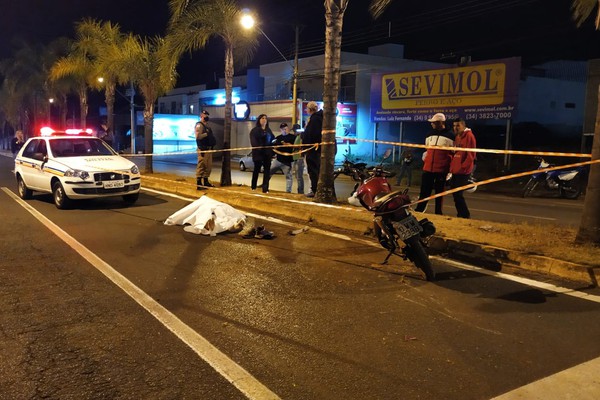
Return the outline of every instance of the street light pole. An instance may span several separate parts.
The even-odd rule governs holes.
[[[290,63],[293,69],[292,84],[292,125],[297,123],[297,89],[298,67],[298,54],[299,32],[299,26],[295,25],[295,48],[294,63],[292,64],[279,49],[262,29],[255,25],[254,18],[249,14],[242,15],[241,24],[247,29],[254,27],[264,36],[286,62]]]

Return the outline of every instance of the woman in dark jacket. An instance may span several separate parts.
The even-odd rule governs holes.
[[[250,132],[250,141],[252,148],[252,159],[254,163],[251,185],[251,189],[256,190],[258,177],[262,167],[263,171],[262,193],[268,193],[269,187],[271,160],[273,156],[273,151],[271,147],[274,135],[269,127],[267,115],[265,114],[259,114],[256,125]]]
[[[11,151],[13,155],[13,159],[16,158],[16,155],[25,143],[23,132],[21,130],[17,130],[15,134],[15,136],[11,141]]]

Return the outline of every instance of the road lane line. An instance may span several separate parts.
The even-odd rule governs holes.
[[[595,295],[575,290],[554,285],[549,283],[541,282],[526,278],[486,269],[478,267],[458,261],[452,260],[437,256],[431,256],[431,258],[436,258],[441,260],[458,268],[476,272],[487,275],[497,277],[503,279],[512,281],[529,286],[547,290],[566,295],[598,303],[600,303],[600,296]]]
[[[596,400],[600,395],[600,377],[598,373],[600,370],[600,357],[575,366],[516,389],[494,398],[490,400],[509,400],[526,399],[530,400],[563,399]]]
[[[277,395],[256,379],[247,371],[214,346],[210,342],[187,325],[176,316],[161,305],[104,261],[51,221],[34,208],[17,196],[6,187],[1,188],[5,192],[51,231],[115,284],[185,343],[206,362],[240,391],[250,399],[280,399]]]
[[[495,277],[516,282],[522,284],[547,290],[593,302],[600,303],[600,296],[590,294],[571,289],[508,274],[500,272],[493,271],[457,261],[438,256],[429,256],[432,258],[441,260],[446,263],[461,269],[468,270]],[[335,233],[320,229],[311,227],[311,231],[324,235],[337,238],[343,240],[350,241],[378,248],[382,246],[374,241],[365,240]],[[303,226],[296,223],[291,223],[275,218],[247,212],[245,212],[246,215],[284,225],[298,228]],[[188,201],[193,201],[197,199],[188,198],[152,189],[142,189],[155,193]]]

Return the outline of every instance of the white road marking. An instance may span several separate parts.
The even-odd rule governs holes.
[[[600,303],[600,296],[594,295],[579,291],[529,279],[508,274],[489,270],[461,262],[437,256],[430,257],[441,260],[458,268],[477,272],[483,274],[493,276],[498,278],[512,281],[533,287],[539,288],[574,297],[598,303]],[[310,230],[320,234],[344,240],[371,246],[378,248],[382,248],[379,244],[373,241],[350,237],[346,235],[339,234],[316,228],[311,227]],[[303,226],[285,221],[275,218],[252,213],[245,212],[246,215],[284,225],[299,228]],[[151,189],[143,189],[143,190],[188,201],[193,201],[193,199]]]
[[[600,398],[600,376],[597,371],[600,371],[600,357],[562,371],[511,391],[490,400],[537,400],[560,399],[595,400]]]
[[[161,305],[104,261],[43,215],[38,211],[20,198],[7,188],[3,187],[4,191],[53,233],[72,248],[159,321],[220,374],[251,400],[258,399],[281,399],[277,395],[256,379],[247,371],[214,346],[202,336]]]
[[[547,290],[585,300],[600,303],[600,296],[595,295],[559,286],[526,278],[489,270],[461,262],[436,256],[431,256],[431,258],[436,258],[441,260],[458,268],[477,272],[483,274],[523,284],[529,286]]]

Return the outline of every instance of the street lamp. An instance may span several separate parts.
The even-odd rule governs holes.
[[[279,49],[262,29],[258,26],[257,26],[254,18],[251,14],[245,13],[240,20],[241,25],[246,29],[256,28],[269,42],[277,51],[283,59],[291,65],[293,69],[292,86],[292,104],[293,108],[292,117],[292,125],[297,124],[297,89],[298,67],[298,52],[299,30],[299,26],[295,25],[295,50],[294,63],[292,64]]]

